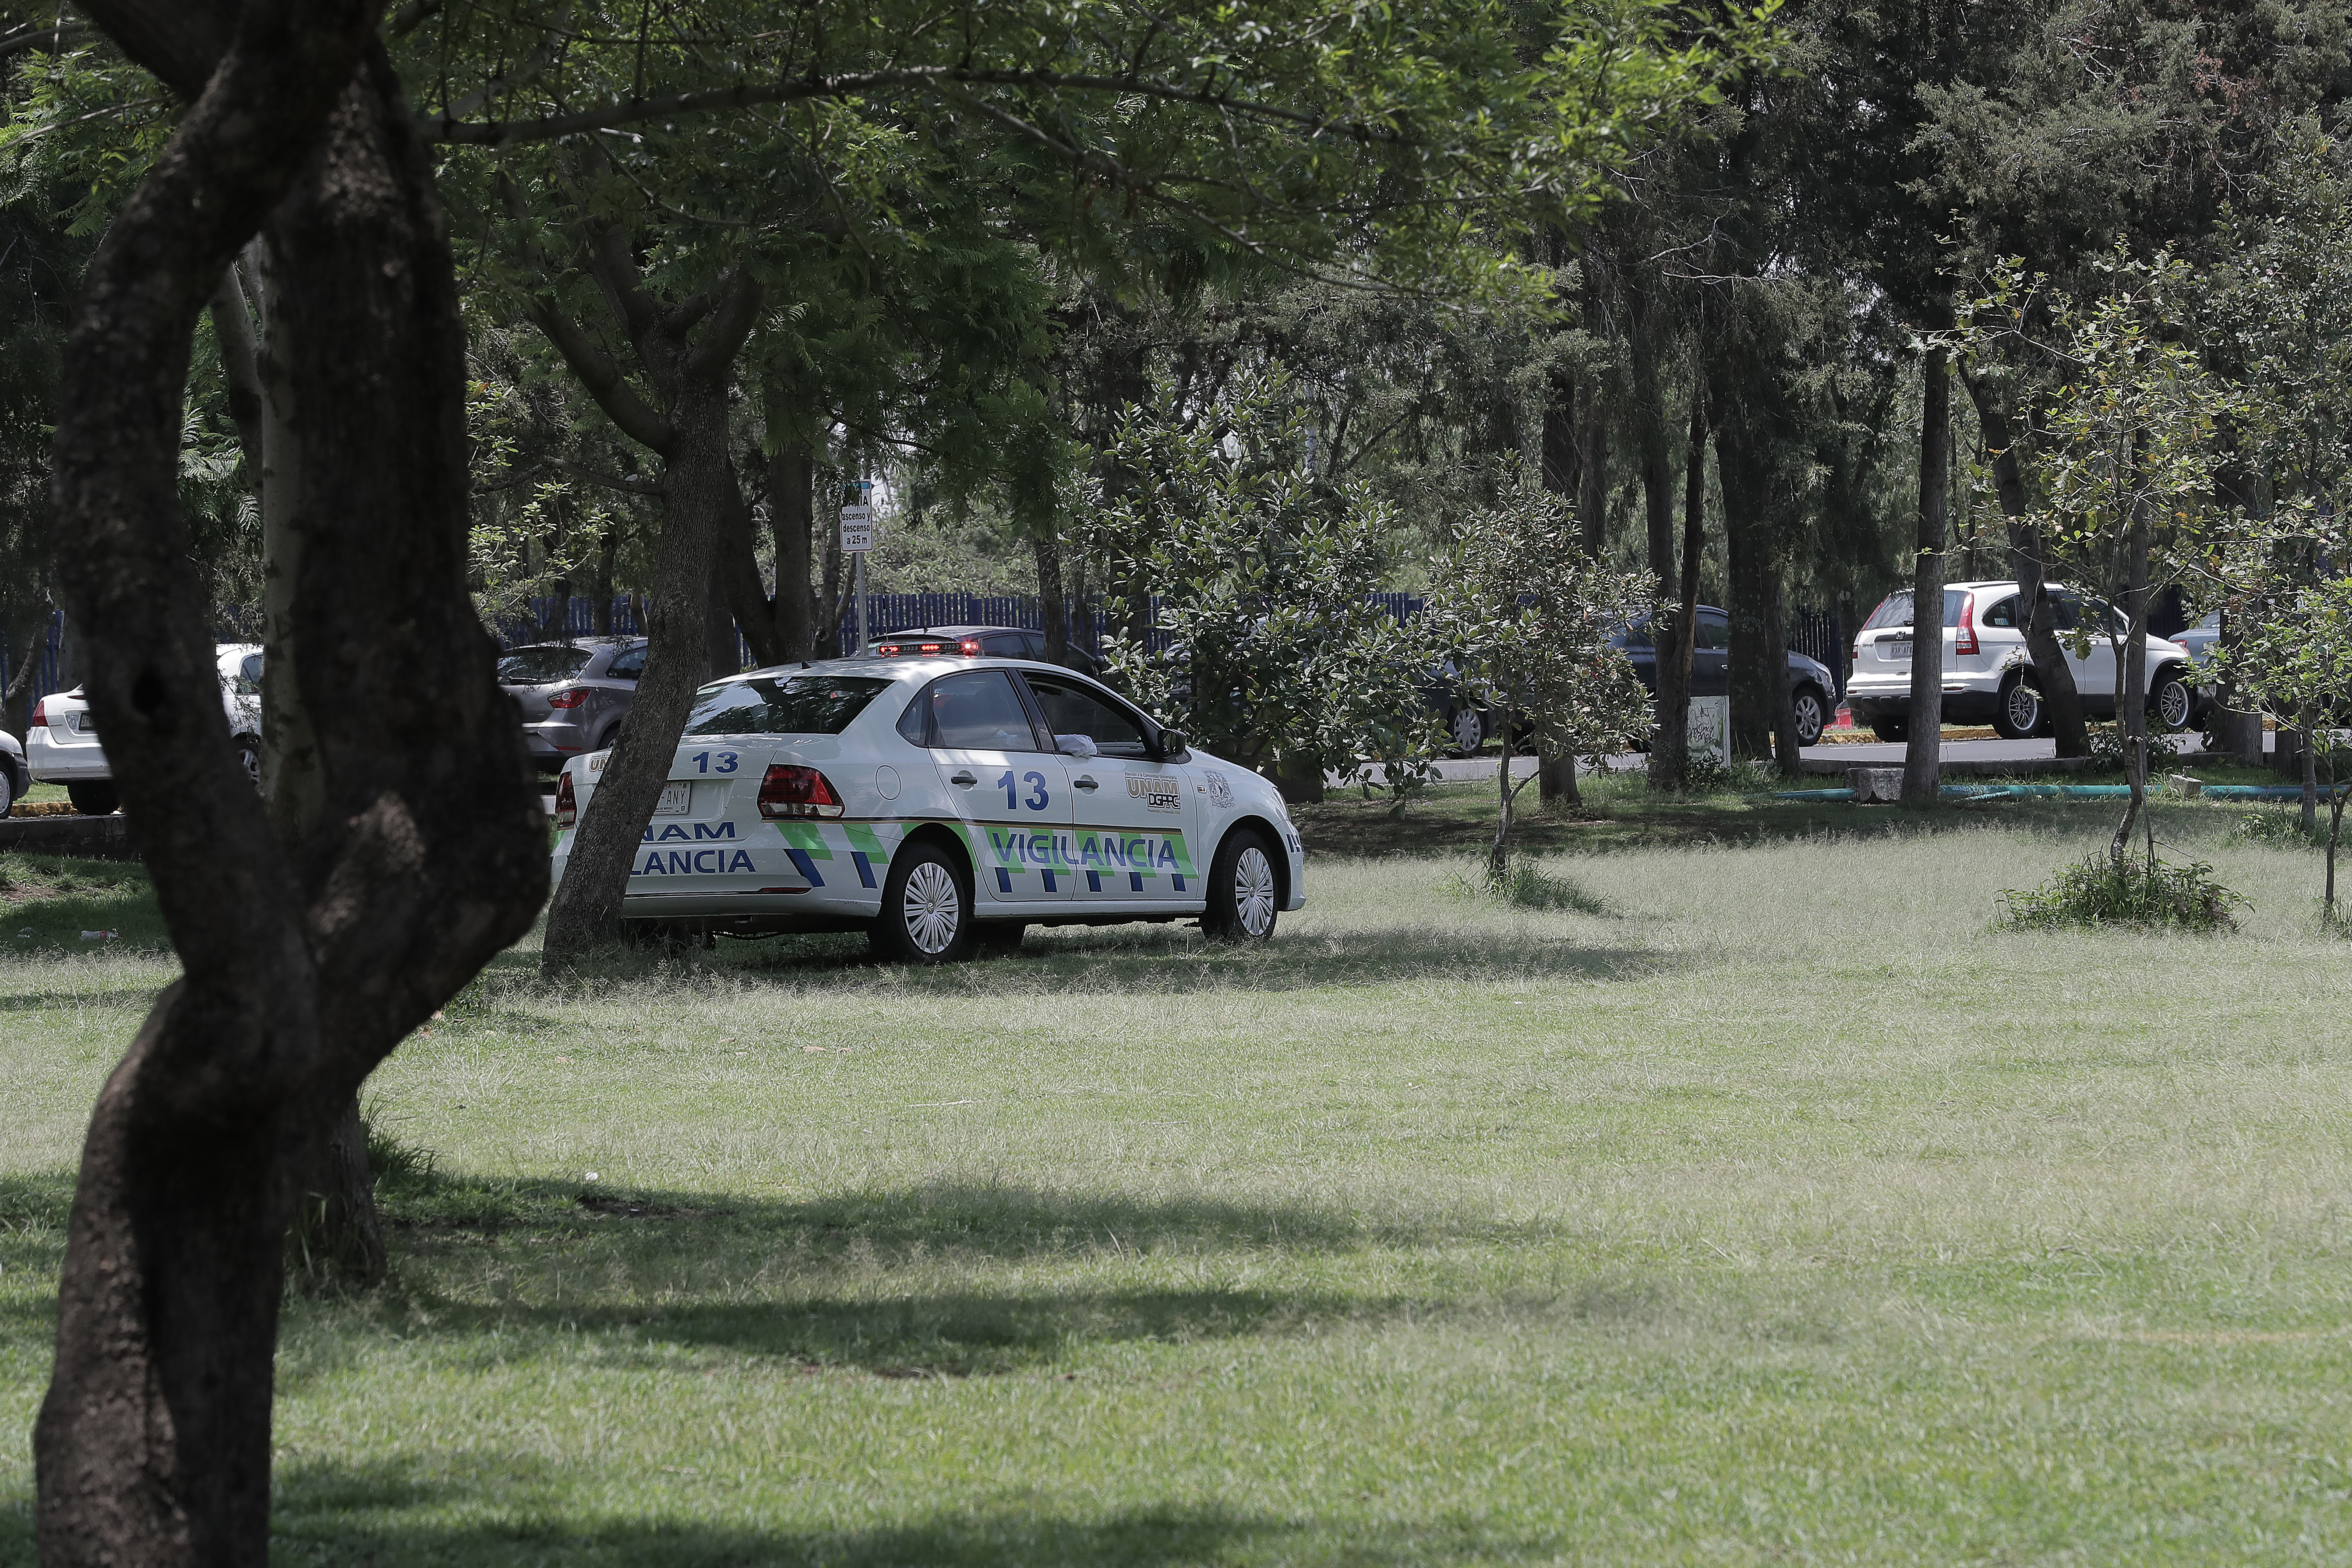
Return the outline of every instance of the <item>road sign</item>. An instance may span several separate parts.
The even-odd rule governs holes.
[[[872,552],[874,546],[873,509],[869,504],[845,505],[840,510],[841,549],[845,554],[860,554]]]

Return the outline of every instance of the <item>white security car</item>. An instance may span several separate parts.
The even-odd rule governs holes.
[[[1948,584],[1943,603],[1943,712],[1947,723],[1990,723],[2004,738],[2018,739],[2043,731],[2044,714],[2038,681],[2027,650],[2016,583],[1990,581]],[[1903,740],[1907,726],[1914,629],[1913,592],[1900,589],[1882,601],[1856,637],[1846,697],[1856,723],[1868,723],[1882,740]],[[2181,731],[2196,717],[2197,700],[2189,654],[2179,644],[2148,635],[2145,639],[2149,719],[2154,729]],[[2091,618],[2086,655],[2078,657],[2069,646],[2063,653],[2089,718],[2114,717],[2120,688],[2115,648],[2101,623]],[[2061,639],[2087,618],[2116,614],[2102,603],[2060,584],[2047,588]]]
[[[119,799],[89,705],[79,687],[70,691],[47,695],[35,708],[25,747],[34,780],[64,784],[76,812],[102,816],[115,811]],[[224,706],[232,734],[248,775],[259,783],[261,719],[259,697],[263,651],[258,646],[223,644],[215,651]]]
[[[1061,667],[995,658],[841,659],[745,672],[701,689],[626,887],[623,917],[739,935],[864,929],[886,954],[929,964],[1016,945],[1027,925],[1198,919],[1211,934],[1252,942],[1271,936],[1278,912],[1304,905],[1304,851],[1277,792],[1252,772],[1202,752],[1101,685]],[[554,875],[559,881],[609,752],[570,760],[558,783]]]

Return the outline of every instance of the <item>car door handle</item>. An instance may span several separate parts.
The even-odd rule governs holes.
[[[1074,787],[1081,790],[1093,791],[1099,787],[1097,782],[1088,775],[1079,775],[1073,780]]]
[[[960,786],[969,788],[973,786],[977,782],[976,776],[969,772],[960,772],[950,776],[950,782]]]

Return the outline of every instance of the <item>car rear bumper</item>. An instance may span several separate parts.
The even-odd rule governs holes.
[[[111,772],[100,744],[92,740],[63,744],[53,740],[48,726],[37,726],[24,742],[27,765],[34,781],[47,783],[75,783],[110,780]]]
[[[1991,722],[1999,709],[1999,693],[1964,686],[1946,686],[1942,694],[1942,714],[1945,723],[1979,724]],[[1908,689],[1897,694],[1849,691],[1846,700],[1855,722],[1864,724],[1874,720],[1903,720],[1908,718],[1910,704]]]
[[[527,749],[535,760],[559,763],[590,749],[589,739],[577,725],[567,721],[548,721],[523,725],[523,732]]]

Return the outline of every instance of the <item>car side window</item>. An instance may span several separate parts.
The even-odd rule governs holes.
[[[1109,757],[1145,758],[1151,754],[1143,726],[1136,717],[1110,705],[1096,693],[1077,682],[1025,673],[1024,678],[1047,720],[1047,727],[1055,735],[1084,735],[1094,742],[1098,753]]]
[[[2053,625],[2057,631],[2071,631],[2078,627],[2079,602],[2071,593],[2054,592],[2048,595],[2053,616]]]
[[[943,748],[1028,752],[1041,749],[1027,710],[1008,673],[998,669],[946,676],[929,688],[923,700],[928,708],[930,744]]]
[[[1720,613],[1703,611],[1698,614],[1698,634],[1696,646],[1703,648],[1715,649],[1728,648],[1729,638],[1727,616]]]
[[[1982,624],[1987,627],[2014,629],[2017,626],[2018,599],[2015,595],[2002,599],[1984,613]]]
[[[646,660],[647,646],[639,646],[618,654],[612,660],[605,672],[608,678],[634,681],[642,678]]]
[[[1025,637],[1021,633],[992,634],[981,639],[982,653],[985,657],[1008,658],[1017,658],[1029,657]]]
[[[257,653],[246,656],[241,659],[234,684],[235,694],[244,697],[257,697],[260,693],[260,684],[262,676],[263,656]]]

